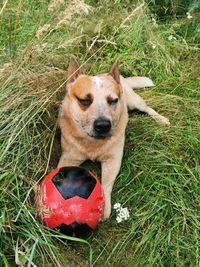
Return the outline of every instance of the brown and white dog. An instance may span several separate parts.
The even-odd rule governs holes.
[[[67,90],[66,95],[61,106],[59,116],[59,125],[61,129],[61,138],[62,154],[59,162],[58,167],[67,166],[78,166],[86,160],[100,161],[102,168],[102,184],[105,200],[105,205],[104,218],[109,218],[111,211],[111,193],[114,182],[120,169],[123,153],[125,134],[125,130],[128,119],[128,110],[137,109],[148,114],[158,122],[164,124],[169,124],[169,120],[159,114],[154,110],[146,105],[145,101],[132,90],[132,88],[148,87],[153,86],[153,82],[149,79],[145,77],[125,78],[120,75],[118,63],[116,62],[109,73],[95,76],[90,76],[85,74],[81,71],[80,67],[75,58],[71,58],[68,69]]]

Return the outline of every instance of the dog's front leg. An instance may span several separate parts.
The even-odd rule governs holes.
[[[104,194],[105,201],[104,218],[105,219],[109,218],[111,211],[111,194],[114,182],[120,169],[123,150],[117,155],[112,158],[106,161],[102,162],[102,186]]]

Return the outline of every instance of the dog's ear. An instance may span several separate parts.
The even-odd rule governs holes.
[[[113,65],[110,72],[109,71],[109,75],[111,75],[115,81],[119,84],[120,84],[120,76],[119,67],[119,63],[117,60]]]
[[[79,75],[83,74],[82,69],[81,71],[80,66],[75,57],[73,57],[75,56],[71,57],[69,65],[67,71],[67,83],[70,83],[74,81],[78,78]]]

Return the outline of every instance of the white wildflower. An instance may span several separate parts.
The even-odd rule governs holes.
[[[122,222],[122,218],[118,216],[116,219],[116,220],[118,223]]]
[[[156,26],[157,26],[156,19],[154,18],[152,18],[153,25]]]
[[[127,219],[129,216],[129,212],[127,208],[121,208],[119,214],[117,215],[124,219]]]
[[[171,35],[169,36],[168,37],[169,42],[170,41],[178,39],[174,36],[172,35]]]
[[[116,209],[117,214],[116,221],[119,223],[123,221],[123,220],[127,220],[128,219],[130,215],[128,209],[129,208],[122,208],[121,204],[120,203],[116,203],[114,206],[115,211]]]
[[[121,208],[121,204],[119,203],[115,203],[113,207],[115,210],[120,209]]]
[[[189,12],[185,13],[187,14],[187,18],[190,19],[192,19],[193,18],[191,14]]]
[[[156,48],[156,44],[152,44],[152,48],[155,49]]]
[[[125,219],[127,219],[129,216],[129,212],[127,208],[123,208],[123,213],[122,213]]]
[[[47,43],[43,43],[42,45],[41,43],[41,48],[44,49],[47,45]]]

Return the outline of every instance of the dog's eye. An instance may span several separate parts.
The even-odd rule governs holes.
[[[86,106],[87,107],[91,105],[92,101],[90,98],[81,99],[77,97],[77,98],[81,105]]]
[[[114,98],[108,98],[107,101],[109,105],[113,105],[117,104],[118,100],[118,98],[112,99]]]

